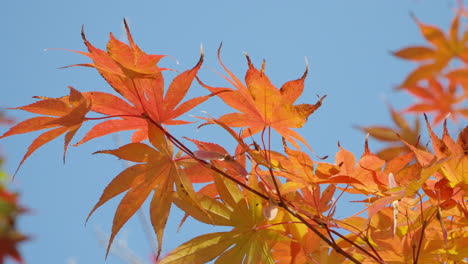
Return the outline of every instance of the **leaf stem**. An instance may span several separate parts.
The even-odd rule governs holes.
[[[112,115],[112,116],[96,117],[87,117],[84,119],[89,120],[99,120],[111,118],[120,117],[128,117],[141,118],[141,116],[137,115]]]

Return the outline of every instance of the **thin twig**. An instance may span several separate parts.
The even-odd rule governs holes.
[[[418,247],[415,255],[414,256],[414,264],[417,264],[418,262],[419,257],[422,245],[422,243],[427,222],[426,221],[424,218],[424,214],[422,198],[420,194],[418,192],[417,194],[420,198],[421,219],[422,222],[420,238],[419,239]]]

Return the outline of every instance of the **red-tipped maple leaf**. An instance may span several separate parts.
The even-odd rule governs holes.
[[[83,29],[81,34],[85,45],[88,49],[88,53],[79,51],[75,51],[92,59],[93,63],[70,65],[73,66],[95,67],[102,76],[112,87],[116,91],[133,104],[138,107],[142,107],[142,102],[138,96],[146,94],[154,94],[155,90],[161,94],[163,91],[162,81],[163,82],[161,71],[166,69],[161,69],[156,65],[165,55],[150,55],[145,53],[135,44],[131,35],[127,24],[124,19],[127,36],[129,43],[128,45],[118,40],[110,32],[110,39],[107,45],[107,52],[95,47],[87,40]],[[136,89],[136,84],[134,80],[139,78],[145,79],[145,83],[139,83],[139,90]]]
[[[39,136],[34,140],[18,166],[18,170],[23,163],[34,151],[55,138],[65,133],[64,158],[69,144],[73,137],[86,119],[85,116],[91,108],[91,101],[87,100],[80,92],[69,86],[71,95],[60,98],[34,97],[42,100],[25,106],[14,108],[45,116],[33,117],[17,124],[11,128],[0,137],[0,139],[6,137],[13,135],[35,131],[45,129],[51,129]]]
[[[192,83],[203,62],[203,51],[197,64],[191,69],[183,72],[174,78],[168,89],[164,95],[164,78],[162,74],[163,68],[159,68],[157,64],[164,55],[145,54],[134,42],[127,24],[124,20],[129,45],[117,40],[111,33],[106,52],[93,46],[82,31],[82,37],[89,53],[75,51],[92,59],[94,63],[71,65],[75,66],[94,67],[112,87],[117,92],[124,97],[127,101],[111,94],[99,92],[92,92],[84,94],[93,100],[92,111],[112,117],[117,117],[121,119],[107,120],[94,126],[78,144],[83,143],[97,137],[124,130],[136,130],[131,141],[138,142],[146,139],[147,130],[146,121],[142,118],[143,114],[159,124],[172,125],[186,124],[190,122],[175,119],[208,99],[211,95],[196,97],[181,103]]]
[[[272,84],[265,73],[265,61],[262,65],[261,70],[256,69],[253,65],[248,55],[246,55],[249,69],[247,71],[244,85],[222,62],[220,56],[220,48],[218,51],[218,59],[222,67],[226,71],[230,78],[224,77],[236,89],[226,88],[219,88],[211,87],[202,83],[202,86],[214,93],[219,93],[218,95],[226,104],[239,111],[236,113],[231,113],[221,116],[218,121],[232,127],[248,127],[243,132],[242,137],[252,136],[268,127],[272,128],[297,148],[299,148],[296,140],[308,146],[305,140],[296,132],[290,128],[299,128],[303,126],[309,116],[317,109],[321,106],[324,96],[314,105],[308,104],[293,105],[294,103],[302,93],[304,88],[304,81],[308,72],[307,68],[302,77],[296,80],[287,82],[279,89]]]

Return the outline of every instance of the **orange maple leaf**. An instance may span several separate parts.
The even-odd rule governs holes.
[[[401,138],[412,144],[417,145],[419,140],[420,132],[420,123],[417,117],[414,120],[414,125],[411,127],[407,120],[406,121],[401,112],[400,114],[391,107],[389,109],[392,119],[396,126],[396,128],[389,127],[383,126],[379,126],[357,127],[362,131],[369,134],[372,137],[380,141],[387,143],[388,145],[377,153],[380,158],[386,160],[390,160],[396,157],[402,153],[406,153],[410,151],[401,141]]]
[[[285,226],[292,235],[292,239],[284,240],[280,240],[273,246],[272,251],[275,261],[275,263],[282,264],[301,264],[324,263],[322,262],[331,263],[347,263],[345,257],[337,253],[333,250],[327,250],[328,247],[325,244],[317,235],[308,229],[301,230],[300,224],[293,224],[291,223]],[[328,235],[326,229],[318,229],[323,235]]]
[[[431,44],[428,46],[413,46],[402,49],[393,53],[396,56],[403,59],[415,61],[422,64],[412,72],[400,86],[402,88],[415,85],[421,80],[432,77],[443,70],[453,58],[459,58],[468,63],[468,48],[466,48],[466,44],[468,41],[468,30],[464,32],[463,37],[459,38],[459,26],[460,22],[459,15],[457,15],[452,22],[448,35],[444,34],[444,32],[435,26],[424,24],[415,18],[414,18],[420,29],[422,36]]]
[[[466,98],[468,98],[468,69],[465,65],[464,67],[457,68],[448,72],[445,76],[449,81],[451,83],[456,83],[460,85],[462,89],[463,95]],[[468,117],[468,112],[464,115]],[[468,111],[468,109],[464,110]]]
[[[114,119],[106,120],[93,126],[86,134],[76,145],[79,145],[95,138],[103,136],[112,133],[129,130],[136,130],[132,135],[132,142],[139,142],[145,140],[147,137],[148,130],[147,125],[147,121],[142,117],[143,109],[131,105],[121,98],[111,94],[102,92],[88,92],[82,94],[94,102],[90,111],[105,115],[103,118],[118,117],[118,119]],[[98,120],[102,118],[94,118]]]
[[[117,40],[111,33],[106,52],[93,46],[82,31],[82,38],[89,52],[74,51],[93,59],[93,63],[72,65],[67,67],[76,66],[94,67],[112,87],[117,92],[124,97],[127,101],[110,94],[99,92],[92,92],[84,94],[94,102],[92,111],[112,117],[120,117],[116,120],[107,120],[93,127],[78,144],[80,144],[97,137],[124,130],[136,130],[131,141],[138,142],[146,139],[147,129],[146,122],[142,117],[147,116],[159,124],[172,125],[186,124],[191,122],[175,119],[207,100],[212,94],[193,98],[181,103],[202,64],[204,55],[202,51],[199,62],[191,69],[183,72],[175,77],[164,95],[164,79],[162,73],[165,68],[160,68],[156,65],[164,55],[145,54],[134,42],[127,24],[124,20],[129,45]]]
[[[333,177],[329,179],[333,184],[333,179],[336,178],[336,183],[342,183],[341,179],[345,176],[351,178],[346,182],[354,188],[347,188],[346,191],[350,193],[363,193],[367,195],[370,193],[374,194],[380,192],[387,178],[381,170],[385,162],[376,155],[371,152],[368,148],[367,139],[366,140],[364,152],[358,161],[353,154],[339,145],[339,150],[335,156],[335,165],[339,168],[339,172]]]
[[[446,86],[437,80],[430,77],[427,81],[427,88],[420,85],[408,86],[406,89],[407,91],[421,100],[421,102],[414,104],[403,111],[410,112],[423,113],[434,112],[435,116],[433,120],[433,124],[437,124],[450,115],[452,120],[456,121],[459,115],[468,118],[468,108],[461,108],[457,107],[457,104],[461,103],[465,100],[464,96],[459,96],[457,92],[457,83],[451,82]]]
[[[321,97],[315,105],[307,104],[292,105],[302,93],[304,88],[304,82],[308,71],[307,67],[302,77],[296,80],[287,82],[279,89],[274,86],[264,72],[265,70],[265,62],[263,62],[261,70],[256,69],[253,65],[248,55],[246,55],[249,69],[247,71],[244,85],[222,62],[220,56],[220,47],[218,51],[218,59],[222,67],[226,71],[230,78],[223,77],[236,89],[215,87],[211,87],[200,82],[202,86],[214,93],[219,93],[218,95],[226,104],[239,111],[236,113],[231,113],[221,116],[218,121],[232,127],[248,127],[242,132],[242,137],[251,136],[269,127],[273,128],[277,132],[297,148],[299,148],[296,140],[308,146],[307,142],[296,132],[290,128],[299,128],[303,126],[309,116],[317,109],[321,106],[323,100],[326,96]]]
[[[54,128],[42,134],[35,139],[29,147],[28,150],[21,161],[16,171],[18,171],[21,166],[28,157],[36,150],[45,144],[65,133],[65,139],[63,160],[65,160],[66,151],[73,137],[86,119],[85,115],[91,110],[91,101],[86,99],[82,94],[70,86],[70,95],[60,98],[34,97],[42,100],[36,102],[25,106],[14,108],[45,116],[34,117],[21,122],[11,128],[0,137],[0,139],[6,137],[13,135],[35,131],[45,129]]]
[[[148,125],[149,129],[148,134],[152,146],[137,142],[128,144],[114,150],[106,150],[94,152],[99,153],[110,154],[122,159],[138,163],[124,170],[112,180],[103,192],[99,200],[89,214],[88,219],[93,213],[98,208],[108,201],[121,193],[126,192],[117,209],[113,221],[112,230],[107,249],[107,254],[116,235],[122,227],[136,212],[151,193],[153,194],[150,204],[150,216],[152,224],[158,240],[158,257],[161,250],[164,230],[171,206],[172,200],[170,193],[174,192],[174,184],[185,193],[193,193],[188,177],[183,172],[173,154],[173,148],[171,143],[167,140],[163,131],[149,121]]]

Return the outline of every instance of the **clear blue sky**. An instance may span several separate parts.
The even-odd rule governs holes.
[[[123,18],[128,19],[135,41],[148,53],[171,55],[179,60],[179,66],[172,59],[164,59],[160,65],[182,71],[193,66],[199,55],[199,45],[203,43],[206,55],[205,67],[200,74],[203,80],[212,85],[228,85],[208,68],[220,69],[215,57],[217,46],[223,41],[223,61],[242,78],[247,66],[242,52],[248,52],[256,65],[260,66],[262,58],[267,60],[267,73],[276,86],[300,76],[304,69],[304,56],[310,60],[310,73],[300,102],[314,102],[317,94],[328,95],[322,108],[313,115],[301,132],[319,155],[334,155],[337,141],[357,155],[361,154],[364,135],[351,127],[355,125],[388,124],[389,120],[385,100],[391,101],[399,110],[412,101],[403,93],[396,93],[392,90],[412,68],[411,64],[392,57],[389,52],[408,45],[423,43],[417,27],[409,15],[413,13],[423,21],[448,28],[455,6],[455,0],[430,1],[426,0],[367,0],[355,1],[343,0],[321,1],[313,0],[291,1],[262,0],[214,1],[152,1],[94,0],[70,1],[44,0],[40,1],[5,1],[0,9],[2,62],[0,66],[1,86],[0,107],[14,107],[31,103],[35,95],[54,97],[67,95],[69,84],[81,91],[110,91],[109,87],[94,70],[87,68],[57,69],[62,66],[88,62],[86,57],[62,50],[43,51],[47,48],[61,48],[85,50],[79,34],[83,23],[88,39],[97,47],[104,48],[110,31],[118,37],[123,37]],[[39,150],[27,160],[16,177],[13,187],[21,192],[21,203],[32,209],[32,213],[21,218],[18,228],[35,238],[20,248],[27,263],[104,263],[105,248],[100,247],[97,228],[109,233],[118,200],[109,203],[96,212],[85,228],[84,224],[87,215],[108,182],[121,171],[122,167],[116,157],[90,154],[96,150],[116,148],[116,143],[112,137],[69,149],[66,165],[62,161],[63,139],[59,139]],[[188,223],[179,233],[175,233],[181,214],[177,211],[168,223],[165,239],[165,253],[200,232],[211,232],[213,227]],[[12,174],[36,134],[13,136],[0,142],[6,161],[6,170]],[[123,229],[119,235],[138,256],[147,262],[150,248],[136,216]],[[221,114],[214,101],[190,112],[199,115],[203,109],[215,117]],[[194,138],[205,139],[224,139],[205,130],[184,135]],[[19,111],[7,111],[8,115],[20,121],[31,116]],[[125,263],[111,254],[106,263]],[[82,129],[75,141],[86,131]],[[206,92],[198,87],[194,90]]]

